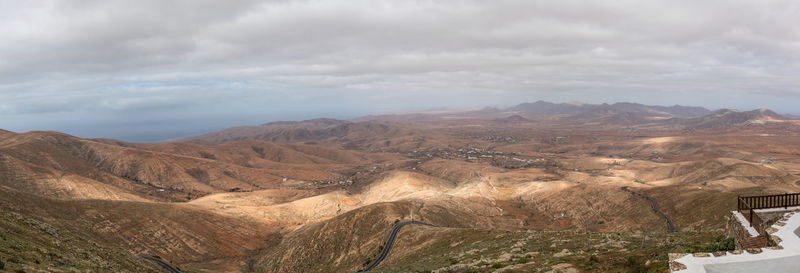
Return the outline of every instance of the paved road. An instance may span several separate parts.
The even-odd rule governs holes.
[[[141,258],[149,260],[154,262],[164,268],[171,273],[181,273],[179,270],[173,267],[172,266],[161,259],[156,257],[143,255],[142,254]]]
[[[674,232],[678,232],[679,231],[674,225],[672,220],[665,214],[659,209],[655,201],[650,197],[646,195],[632,191],[626,186],[622,186],[621,190],[628,192],[634,195],[637,195],[649,201],[650,201],[652,209],[658,214],[662,217],[665,218],[669,229]]]
[[[358,272],[364,272],[369,271],[373,269],[381,262],[385,259],[391,249],[396,238],[397,233],[399,232],[401,228],[407,225],[412,224],[419,224],[431,226],[436,227],[436,226],[428,223],[417,221],[402,221],[395,224],[385,244],[383,249],[380,254],[369,266],[364,269]]]

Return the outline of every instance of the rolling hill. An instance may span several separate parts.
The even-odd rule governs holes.
[[[238,141],[218,146],[210,146],[187,143],[136,144],[113,141],[79,139],[68,135],[50,132],[32,132],[23,134],[14,134],[4,139],[0,148],[0,177],[5,177],[2,182],[19,190],[44,196],[128,200],[186,200],[216,192],[281,188],[286,180],[307,181],[338,180],[344,179],[340,172],[345,172],[357,165],[392,160],[398,156],[347,151],[311,145],[281,145],[260,141]]]
[[[377,257],[393,224],[399,220],[417,219],[437,226],[409,226],[400,231],[391,255],[377,268],[378,272],[501,270],[516,272],[560,270],[573,272],[649,270],[659,272],[665,264],[664,251],[690,251],[708,243],[718,243],[736,196],[800,191],[800,123],[765,109],[750,111],[718,110],[679,106],[651,106],[629,103],[601,104],[557,104],[540,101],[503,109],[491,108],[463,112],[445,111],[367,117],[349,121],[324,119],[236,127],[173,142],[133,143],[110,139],[84,139],[56,132],[0,133],[0,230],[0,259],[16,270],[79,270],[148,272],[153,266],[137,259],[137,255],[157,255],[191,272],[356,272]],[[680,232],[668,233],[665,217],[653,212],[650,202],[621,188],[648,195]]]
[[[105,200],[62,200],[46,198],[24,193],[5,187],[0,187],[0,207],[4,213],[13,213],[33,218],[77,238],[89,238],[98,244],[125,249],[137,254],[156,255],[177,263],[247,255],[256,250],[264,247],[277,228],[254,222],[228,217],[174,204]]]

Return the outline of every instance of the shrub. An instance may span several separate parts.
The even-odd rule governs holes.
[[[724,239],[720,238],[717,242],[708,244],[703,246],[700,250],[702,252],[706,252],[725,251],[734,250],[735,248],[735,242],[733,238],[726,238]]]
[[[198,181],[205,184],[209,184],[211,180],[210,176],[207,171],[199,168],[194,168],[190,169],[187,169],[186,172],[188,174],[194,178]]]
[[[720,242],[720,248],[721,252],[722,250],[727,251],[736,249],[735,248],[735,242],[734,238],[727,238]]]
[[[643,264],[639,264],[631,269],[629,272],[634,273],[647,273],[650,271],[649,267]]]
[[[5,269],[5,263],[2,261],[0,261],[0,270]]]
[[[261,158],[265,158],[266,154],[263,147],[253,146],[251,146],[252,150]]]
[[[626,260],[626,266],[631,267],[637,264],[637,258],[634,256],[628,256]]]
[[[656,267],[650,268],[652,267],[647,265],[643,263],[642,264],[640,257],[632,256],[628,256],[626,260],[625,265],[629,268],[628,273],[640,273],[657,272],[661,272],[659,271],[654,271],[659,269]]]
[[[215,160],[218,158],[213,154],[206,152],[201,151],[200,153],[199,151],[200,156],[203,158]]]
[[[492,268],[497,269],[504,267],[505,266],[501,263],[494,263],[492,266]]]

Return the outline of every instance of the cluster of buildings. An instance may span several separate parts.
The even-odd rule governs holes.
[[[493,135],[467,135],[468,138],[476,139],[481,140],[493,142],[512,143],[514,143],[518,141],[518,140],[511,136]]]
[[[535,157],[523,155],[516,152],[507,153],[474,147],[467,147],[456,149],[446,149],[442,148],[425,151],[413,151],[407,154],[408,157],[420,159],[435,159],[433,158],[462,160],[472,162],[481,162],[490,164],[497,167],[508,168],[521,168],[532,167],[557,166],[556,162],[551,159],[544,157]]]

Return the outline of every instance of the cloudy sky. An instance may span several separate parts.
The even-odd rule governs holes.
[[[196,134],[231,126],[318,117],[350,118],[364,114],[419,110],[442,107],[457,108],[510,105],[539,99],[556,102],[579,101],[595,103],[625,101],[662,105],[676,104],[739,109],[770,108],[782,113],[800,113],[800,1],[753,0],[663,1],[622,0],[606,1],[521,1],[303,0],[257,1],[152,0],[120,1],[109,0],[33,1],[0,0],[0,128],[16,131],[58,130],[84,137],[108,137],[136,141],[151,141]]]

